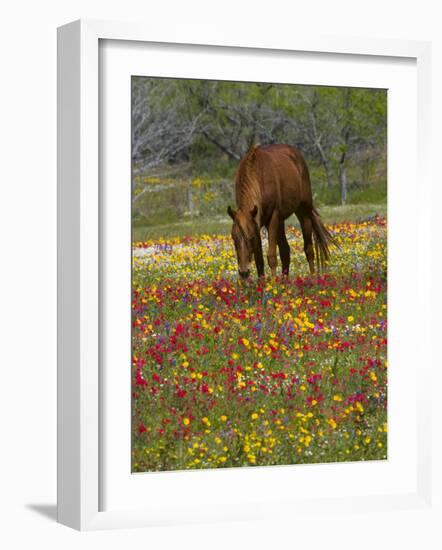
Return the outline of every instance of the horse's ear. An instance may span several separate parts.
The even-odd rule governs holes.
[[[232,219],[233,221],[235,218],[235,214],[236,214],[234,210],[230,207],[230,204],[227,209],[228,216],[229,215]]]
[[[258,211],[258,209],[256,205],[255,205],[250,212],[250,213],[253,219],[255,217]]]
[[[256,150],[261,146],[257,143],[251,146],[248,152],[248,155],[251,157],[249,158],[254,158],[256,153]]]

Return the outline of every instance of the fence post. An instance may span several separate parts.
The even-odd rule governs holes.
[[[193,201],[193,197],[192,180],[190,180],[188,185],[187,188],[187,196],[188,210],[189,214],[193,214],[194,205]]]

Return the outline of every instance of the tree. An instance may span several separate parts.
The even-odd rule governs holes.
[[[332,130],[333,122],[331,118],[331,111],[329,108],[328,90],[322,88],[305,86],[296,91],[295,101],[299,106],[298,110],[294,113],[298,121],[297,126],[305,140],[310,144],[318,156],[324,170],[328,188],[333,187],[333,179],[330,155],[330,149],[333,143]]]
[[[132,151],[134,174],[144,173],[160,165],[186,160],[226,158],[236,164],[252,144],[290,143],[299,146],[309,158],[315,158],[323,168],[328,188],[339,188],[342,205],[347,202],[348,168],[361,151],[380,150],[386,146],[386,95],[384,90],[378,90],[325,86],[300,86],[294,85],[134,77],[132,87]]]
[[[132,157],[134,174],[142,173],[168,161],[190,146],[198,129],[198,122],[201,117],[201,112],[190,118],[183,115],[185,108],[185,95],[176,92],[177,83],[170,79],[159,79],[139,77],[134,77],[132,83]]]
[[[352,88],[338,88],[336,115],[338,140],[336,148],[338,155],[338,174],[342,204],[345,205],[347,200],[347,172],[346,168],[349,155],[355,155],[359,150],[377,146],[384,147],[386,142],[386,93],[382,90],[375,90]]]
[[[198,81],[190,81],[185,88],[192,99],[193,108],[204,111],[199,130],[206,140],[216,147],[219,151],[227,155],[229,159],[237,161],[242,157],[251,145],[258,142],[271,143],[275,141],[275,133],[281,125],[281,113],[272,108],[272,98],[274,84],[218,82],[214,81],[202,83]]]
[[[299,109],[297,110],[298,122],[301,126],[301,132],[313,147],[324,169],[328,187],[333,187],[336,180],[339,184],[341,203],[345,204],[347,200],[347,168],[348,160],[360,150],[372,147],[383,147],[386,139],[386,93],[382,90],[375,90],[344,87],[313,87],[307,86],[297,91]]]

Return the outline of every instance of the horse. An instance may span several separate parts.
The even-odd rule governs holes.
[[[264,276],[264,263],[261,236],[261,227],[266,227],[268,234],[268,249],[267,258],[272,277],[276,277],[277,260],[276,249],[278,245],[282,268],[282,275],[289,276],[290,250],[285,231],[285,220],[295,213],[300,223],[304,244],[304,250],[311,274],[315,274],[315,254],[317,267],[319,271],[330,258],[330,245],[337,245],[334,238],[324,225],[320,216],[313,204],[309,171],[303,155],[297,148],[286,144],[272,144],[267,146],[253,145],[240,161],[235,180],[235,195],[237,211],[228,206],[227,212],[233,221],[231,233],[237,257],[239,274],[242,279],[247,279],[250,274],[250,265],[254,257],[259,278]]]

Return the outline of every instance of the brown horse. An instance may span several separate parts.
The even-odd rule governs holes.
[[[329,259],[329,246],[336,243],[324,225],[317,211],[313,205],[310,179],[307,165],[301,152],[290,145],[275,144],[267,146],[254,145],[241,160],[236,176],[235,187],[236,204],[238,208],[235,212],[229,205],[228,212],[233,221],[232,234],[238,261],[239,273],[242,278],[247,278],[250,273],[250,264],[254,256],[259,278],[264,275],[264,264],[260,229],[266,226],[269,241],[267,259],[273,276],[275,276],[277,263],[276,246],[278,246],[282,267],[282,273],[287,275],[289,271],[290,257],[290,250],[285,233],[285,221],[291,214],[295,213],[300,223],[304,242],[304,249],[311,273],[315,273],[315,250],[318,269]]]

